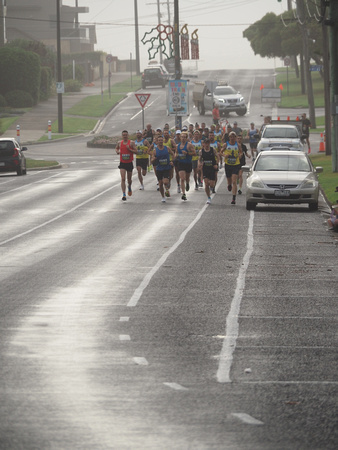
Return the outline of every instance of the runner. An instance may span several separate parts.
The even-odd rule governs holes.
[[[258,138],[256,137],[255,136],[259,134],[259,132],[257,128],[255,128],[255,124],[253,122],[250,124],[250,128],[248,131],[249,142],[251,151],[251,157],[253,158],[253,162],[255,158],[255,154],[257,154],[257,150]]]
[[[170,192],[169,192],[171,181],[173,177],[174,169],[174,159],[176,152],[176,146],[175,141],[171,138],[170,137],[169,130],[165,129],[163,133],[164,143],[163,141],[164,146],[168,147],[172,152],[171,154],[170,152],[170,160],[173,164],[170,166],[169,179],[169,188],[167,192],[166,190],[166,196],[168,197],[170,196]]]
[[[242,128],[238,127],[238,125],[237,121],[234,121],[233,125],[232,130],[233,131],[235,132],[237,136],[241,134],[242,134]]]
[[[219,105],[216,101],[214,104],[214,107],[212,111],[213,123],[214,125],[219,124],[220,116]]]
[[[152,144],[155,132],[152,128],[151,124],[150,123],[146,125],[146,129],[143,132],[143,137],[147,139],[150,145],[151,144]]]
[[[243,178],[243,174],[242,165],[243,167],[246,163],[246,157],[251,158],[250,154],[249,156],[248,154],[248,150],[245,144],[242,143],[242,136],[240,135],[241,136],[237,136],[237,142],[239,147],[242,151],[242,155],[240,158],[240,165],[241,167],[239,173],[238,182],[239,180],[239,185],[238,194],[241,195],[242,193]]]
[[[203,185],[201,179],[201,168],[200,168],[198,163],[200,154],[200,150],[202,149],[202,143],[199,130],[195,130],[193,135],[193,139],[191,143],[195,149],[196,154],[192,158],[192,163],[193,175],[195,183],[195,190],[198,190],[199,186]]]
[[[116,149],[116,153],[120,155],[120,163],[118,167],[120,169],[121,183],[121,187],[123,195],[121,200],[126,201],[126,176],[127,174],[128,188],[128,195],[130,196],[132,195],[132,191],[131,187],[132,183],[133,159],[133,155],[137,153],[134,141],[130,141],[128,131],[124,130],[122,133],[122,141],[118,142]]]
[[[147,173],[147,169],[149,162],[149,144],[148,140],[142,137],[142,131],[138,130],[136,136],[135,146],[137,150],[136,159],[136,166],[138,174],[138,178],[140,182],[140,190],[144,190],[143,178]]]
[[[166,196],[170,197],[169,188],[169,173],[173,163],[170,159],[170,156],[175,156],[172,150],[166,146],[164,146],[164,141],[163,136],[158,136],[157,140],[157,144],[154,145],[154,149],[152,153],[151,161],[154,166],[156,166],[156,176],[158,180],[159,186],[159,190],[161,194],[162,198],[161,202],[165,203],[166,201],[164,190],[165,187],[166,191]]]
[[[179,177],[178,164],[178,160],[176,156],[174,159],[174,167],[177,185],[177,193],[181,193],[180,176]],[[176,146],[176,150],[177,150],[177,146],[181,143],[181,130],[177,129],[175,133],[175,137],[174,142]]]
[[[214,132],[209,132],[209,134],[208,138],[210,142],[210,147],[214,149],[217,155],[217,160],[220,161],[221,157],[221,151],[222,149],[220,144],[215,139],[215,137]],[[215,189],[217,182],[217,176],[218,168],[217,171],[215,175],[215,182],[213,187],[212,188],[212,192],[215,193],[216,193]]]
[[[217,173],[218,165],[218,157],[215,150],[210,147],[210,140],[206,139],[203,144],[203,147],[200,154],[199,159],[199,165],[202,170],[205,190],[207,197],[207,204],[211,204],[211,195],[210,188],[212,189],[215,184],[215,174]]]
[[[189,191],[190,187],[189,183],[190,179],[190,175],[192,170],[192,157],[196,154],[195,150],[193,146],[187,139],[188,136],[187,133],[181,133],[181,143],[177,145],[178,167],[179,175],[181,183],[182,200],[186,201],[187,199],[185,191]]]
[[[215,139],[220,145],[221,146],[222,141],[223,137],[223,133],[220,124],[216,124],[215,130],[214,133]],[[223,160],[221,154],[219,154],[219,165],[221,169],[223,166]]]
[[[240,158],[242,155],[242,151],[239,147],[236,141],[237,137],[235,132],[233,131],[229,133],[229,141],[225,143],[223,147],[222,152],[224,156],[225,169],[228,185],[228,191],[231,192],[232,191],[233,196],[231,204],[235,205],[236,203],[237,185],[237,181],[240,168]]]

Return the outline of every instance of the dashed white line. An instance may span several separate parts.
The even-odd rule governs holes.
[[[147,362],[146,358],[142,357],[134,357],[133,360],[136,364],[141,365],[147,366],[148,364],[148,360]]]
[[[129,321],[129,317],[125,316],[121,317],[120,317],[119,321],[122,322],[128,322]]]
[[[185,391],[189,390],[189,389],[177,383],[164,382],[163,384],[171,388],[171,389]]]
[[[265,424],[261,421],[245,413],[232,413],[231,415],[243,422],[250,425],[262,425]]]
[[[119,335],[119,339],[122,341],[129,341],[131,340],[130,335]]]

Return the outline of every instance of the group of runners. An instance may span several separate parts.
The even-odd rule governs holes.
[[[207,127],[205,123],[185,126],[180,129],[171,130],[168,124],[164,125],[163,129],[152,130],[151,124],[147,125],[145,130],[136,132],[136,140],[131,140],[127,130],[122,131],[122,140],[116,145],[116,153],[120,155],[120,162],[119,166],[121,177],[122,200],[126,201],[128,196],[132,196],[132,178],[134,155],[136,156],[136,167],[140,184],[140,190],[144,190],[143,178],[153,167],[158,183],[158,189],[161,195],[161,200],[164,204],[169,196],[174,177],[177,184],[177,191],[183,201],[187,201],[187,193],[190,189],[190,179],[192,173],[196,191],[204,187],[207,198],[207,203],[211,204],[211,196],[215,191],[218,173],[224,164],[228,191],[232,193],[232,205],[236,205],[236,195],[242,193],[242,186],[243,180],[241,167],[245,165],[246,157],[255,157],[255,150],[257,146],[255,135],[259,132],[252,123],[248,134],[251,151],[251,155],[248,154],[248,149],[242,141],[242,130],[235,121],[232,127],[229,123],[224,129],[218,123]]]

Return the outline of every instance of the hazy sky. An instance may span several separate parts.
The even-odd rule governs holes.
[[[198,70],[230,68],[240,69],[251,68],[269,68],[281,65],[281,62],[255,56],[248,41],[242,37],[243,31],[251,24],[260,19],[268,12],[280,14],[287,9],[287,0],[280,2],[276,0],[215,0],[211,2],[206,0],[179,0],[179,11],[180,27],[187,23],[190,34],[198,27],[199,49],[200,58],[197,64]],[[121,59],[130,59],[130,52],[135,59],[134,0],[78,0],[78,6],[89,6],[89,13],[79,15],[79,20],[83,23],[96,23],[97,41],[96,50],[102,50]],[[157,26],[158,22],[158,0],[137,0],[139,21],[139,35],[140,41],[146,32]],[[170,6],[171,25],[174,17],[174,0],[159,0],[162,15],[161,23],[168,24],[168,2]],[[148,63],[148,47],[140,42],[141,71]],[[77,0],[63,0],[64,5],[75,6]],[[183,64],[196,68],[196,61],[190,61]]]

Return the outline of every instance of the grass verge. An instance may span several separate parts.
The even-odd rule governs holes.
[[[52,160],[53,161],[40,160],[36,160],[28,158],[26,159],[27,169],[39,168],[50,167],[55,166],[60,164],[56,161]]]
[[[332,171],[332,157],[324,154],[315,154],[310,156],[312,162],[314,166],[319,166],[323,167],[323,173],[318,174],[318,179],[327,199],[331,204],[338,204],[338,193],[334,191],[338,185],[338,174]]]
[[[15,121],[18,121],[18,116],[13,116],[15,117],[5,117],[0,119],[0,135],[4,133]]]

